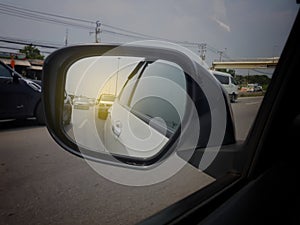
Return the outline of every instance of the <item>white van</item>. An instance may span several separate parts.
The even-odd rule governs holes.
[[[225,88],[229,95],[231,103],[232,102],[236,102],[238,95],[238,86],[236,82],[232,76],[231,74],[223,72],[217,71],[211,71],[211,72],[223,86]]]

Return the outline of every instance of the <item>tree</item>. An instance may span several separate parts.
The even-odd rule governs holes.
[[[44,57],[40,52],[40,50],[36,47],[32,45],[26,45],[28,46],[24,46],[24,48],[19,50],[20,53],[26,54],[26,58],[29,59],[39,59],[43,60],[44,58]]]
[[[256,83],[265,87],[267,87],[272,79],[267,76],[268,75],[252,75],[248,76],[236,75],[236,77],[235,78],[238,83],[238,84],[246,86],[249,83]]]

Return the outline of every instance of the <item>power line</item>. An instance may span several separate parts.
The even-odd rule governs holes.
[[[21,18],[28,19],[41,22],[46,22],[50,23],[66,25],[77,28],[83,29],[87,29],[89,30],[93,28],[91,26],[81,25],[76,23],[65,21],[60,20],[52,18],[48,18],[43,16],[36,15],[28,13],[20,12],[13,12],[12,10],[8,10],[0,9],[0,12],[7,15],[14,16]]]
[[[76,21],[86,23],[93,23],[93,21],[87,20],[71,17],[63,16],[55,14],[45,12],[37,11],[26,8],[17,7],[12,5],[0,3],[0,6],[6,8],[12,9],[16,9],[27,12],[31,12],[37,14],[50,16],[64,19]]]
[[[54,24],[58,24],[91,31],[91,30],[96,29],[91,25],[96,23],[90,20],[58,15],[53,13],[43,12],[25,8],[17,7],[12,5],[0,3],[0,13],[25,19],[29,19],[34,21],[51,23]],[[200,45],[203,45],[204,43],[193,42],[185,41],[181,41],[169,39],[141,33],[132,31],[118,27],[102,23],[101,22],[101,26],[106,27],[111,29],[101,29],[101,32],[110,34],[115,35],[138,39],[154,39],[176,43],[185,46],[196,48]],[[206,49],[212,52],[212,53],[219,54],[220,51],[206,43]],[[229,58],[227,55],[221,55],[224,57]],[[95,32],[95,35],[100,33],[100,29],[99,32]]]
[[[153,39],[157,39],[157,37],[149,35],[136,32],[121,28],[114,26],[113,26],[106,24],[101,24],[104,26],[117,30],[122,31],[126,33],[133,34],[132,37],[141,37]],[[135,35],[137,36],[134,36]]]
[[[55,46],[40,44],[32,42],[30,43],[31,42],[21,41],[13,41],[2,39],[0,37],[0,42],[10,43],[12,44],[27,45],[32,45],[41,47],[45,48],[56,49],[60,48],[57,46]]]
[[[51,13],[36,11],[34,10],[17,7],[11,5],[0,3],[0,6],[5,9],[11,13],[13,12],[11,11],[16,11],[19,13],[23,13],[23,17],[25,12],[25,16],[32,17],[38,19],[49,20],[49,17],[47,18],[46,19],[45,15],[58,18],[74,21],[85,23],[93,24],[94,22],[95,21],[81,19],[72,17],[63,16]],[[105,27],[111,28],[117,30],[136,35],[139,37],[156,38],[158,38],[157,37],[135,32],[125,29],[110,25],[102,23],[101,25]],[[92,27],[82,26],[82,28],[86,28],[90,29]],[[19,15],[14,13],[15,17]],[[3,12],[6,13],[5,10],[2,9]],[[34,14],[42,15],[37,17],[38,16]],[[55,22],[60,22],[57,20],[55,20]],[[122,34],[117,32],[116,32],[118,34]],[[50,20],[50,21],[54,21],[52,20]],[[30,12],[32,13],[27,13]]]
[[[55,46],[59,47],[63,46],[63,43],[56,42],[44,41],[39,40],[25,39],[23,37],[23,39],[12,37],[0,36],[1,41],[2,40],[17,41],[26,42],[30,44],[37,44],[35,43],[39,44]]]
[[[91,24],[95,22],[88,20],[84,20],[76,18],[63,16],[45,12],[40,12],[33,10],[17,7],[10,5],[0,3],[1,8],[0,11],[4,14],[18,17],[27,19],[31,19],[37,21],[43,21],[53,23],[61,24],[83,29],[91,30],[94,28],[89,25],[89,26],[68,21],[64,21],[67,19],[68,20],[86,23]],[[117,27],[102,23],[103,26],[113,29],[117,31],[115,31],[107,29],[103,29],[103,31],[112,34],[130,37],[137,38],[146,38],[163,40],[177,43],[181,44],[192,45],[196,46],[200,43],[194,43],[183,41],[178,41],[154,36],[140,33]],[[50,18],[54,16],[56,18]],[[124,33],[126,34],[122,33],[121,32],[126,32]],[[119,31],[122,31],[120,32],[116,32]]]

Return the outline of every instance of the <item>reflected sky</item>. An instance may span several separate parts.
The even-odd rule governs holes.
[[[136,66],[144,58],[130,57],[123,57],[103,56],[98,57],[89,57],[78,61],[73,64],[70,68],[67,73],[66,90],[69,95],[84,96],[90,98],[98,98],[102,93],[109,94],[118,95],[127,79],[129,75]]]

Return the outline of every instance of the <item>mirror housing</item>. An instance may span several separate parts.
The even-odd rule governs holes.
[[[128,45],[106,45],[85,45],[68,47],[57,51],[48,56],[44,63],[43,72],[43,82],[44,86],[43,95],[47,128],[54,139],[66,150],[78,156],[83,157],[89,160],[120,166],[127,165],[133,167],[139,167],[146,168],[162,162],[177,151],[209,147],[235,143],[235,134],[233,118],[229,101],[225,91],[208,70],[208,69],[194,60],[186,53],[171,48],[158,46]],[[101,57],[99,56],[128,57],[140,57],[152,62],[159,60],[166,60],[180,66],[186,75],[187,89],[187,95],[193,105],[186,109],[179,128],[170,138],[157,154],[145,158],[128,155],[117,155],[94,151],[79,144],[67,134],[63,126],[63,121],[65,93],[67,74],[71,66],[80,60],[91,57]],[[106,118],[110,111],[110,109],[99,117]],[[193,157],[193,152],[187,156],[186,161]],[[116,126],[115,129],[120,128]]]

